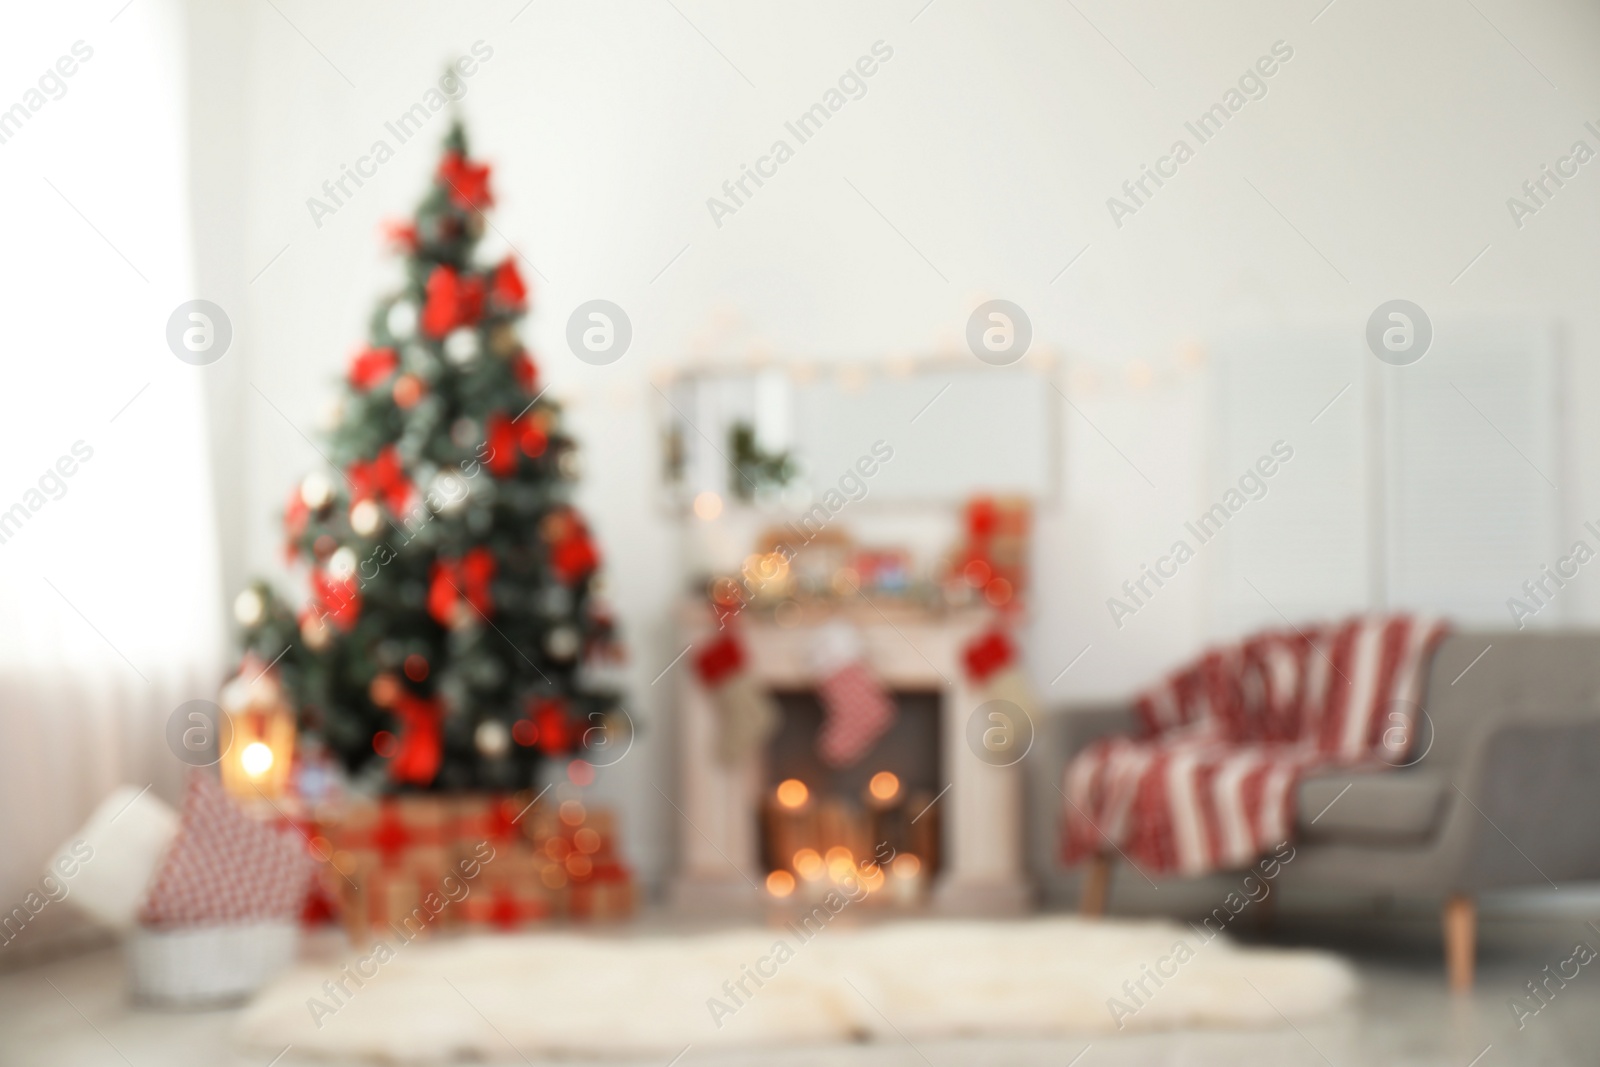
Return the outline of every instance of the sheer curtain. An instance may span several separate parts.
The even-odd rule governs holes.
[[[206,368],[180,362],[166,344],[167,320],[177,305],[194,297],[186,203],[183,23],[174,0],[111,1],[88,12],[76,5],[17,7],[0,42],[0,68],[13,74],[0,87],[0,174],[8,237],[0,258],[0,577],[0,901],[8,911],[36,882],[47,855],[113,786],[127,782],[173,799],[183,768],[165,747],[165,720],[184,699],[215,697],[225,640],[202,395]]]

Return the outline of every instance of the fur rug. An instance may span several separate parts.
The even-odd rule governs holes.
[[[972,1036],[1089,1035],[1182,1027],[1261,1027],[1326,1014],[1355,990],[1354,972],[1338,958],[1310,951],[1243,948],[1185,925],[1047,918],[1013,922],[917,921],[810,932],[791,926],[672,936],[609,937],[557,934],[389,942],[384,951],[353,959],[346,970],[305,966],[271,986],[240,1018],[238,1036],[243,1043],[272,1053],[291,1043],[298,1053],[398,1063],[547,1056],[673,1056],[689,1044],[701,1049],[875,1040],[894,1042]]]

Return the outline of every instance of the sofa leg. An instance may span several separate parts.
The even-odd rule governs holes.
[[[1103,854],[1094,857],[1084,871],[1079,906],[1080,915],[1087,918],[1098,918],[1105,913],[1108,896],[1111,873],[1111,859]]]
[[[1446,965],[1449,987],[1452,992],[1467,992],[1472,988],[1474,980],[1476,917],[1475,899],[1465,894],[1453,894],[1445,902],[1442,916]]]

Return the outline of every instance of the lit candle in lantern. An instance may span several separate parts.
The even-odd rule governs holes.
[[[922,863],[916,855],[909,853],[902,853],[893,860],[891,867],[894,883],[893,890],[896,901],[901,904],[914,904],[919,900],[922,890]]]
[[[224,787],[235,798],[248,801],[281,796],[287,787],[295,740],[295,721],[281,688],[270,670],[251,656],[241,666],[240,673],[222,689],[221,702],[229,722],[231,738],[221,755],[220,770]]]

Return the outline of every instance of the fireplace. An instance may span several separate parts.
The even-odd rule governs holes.
[[[862,862],[880,868],[892,891],[878,896],[881,901],[906,906],[923,904],[924,888],[940,869],[941,815],[936,799],[944,785],[941,736],[941,699],[938,691],[905,691],[892,694],[898,712],[894,723],[857,764],[844,768],[829,768],[816,754],[815,739],[824,719],[822,705],[811,691],[781,691],[775,694],[782,717],[780,727],[767,746],[761,804],[759,854],[768,891],[787,896],[796,889],[825,888],[846,856],[845,873]]]
[[[967,748],[968,721],[982,702],[962,671],[961,650],[988,622],[983,612],[895,612],[885,615],[863,604],[860,612],[841,610],[861,631],[871,669],[896,696],[900,714],[893,730],[855,767],[833,772],[816,762],[812,747],[821,712],[813,693],[809,648],[823,616],[786,625],[754,616],[739,621],[751,669],[783,707],[783,725],[761,758],[730,768],[713,757],[715,710],[692,670],[679,671],[676,715],[678,860],[671,901],[684,910],[723,912],[760,907],[776,897],[766,878],[774,870],[794,870],[797,854],[808,848],[828,867],[828,849],[846,848],[859,862],[865,838],[882,835],[896,852],[916,859],[883,874],[921,880],[932,891],[901,894],[904,901],[925,900],[938,911],[973,914],[1014,914],[1027,909],[1032,895],[1022,867],[1021,766],[995,767]],[[718,630],[703,604],[685,604],[679,614],[680,632],[693,648],[711,642]],[[854,835],[855,845],[829,844],[829,836]],[[799,803],[787,808],[779,797],[786,790]],[[796,834],[817,839],[803,844]]]

